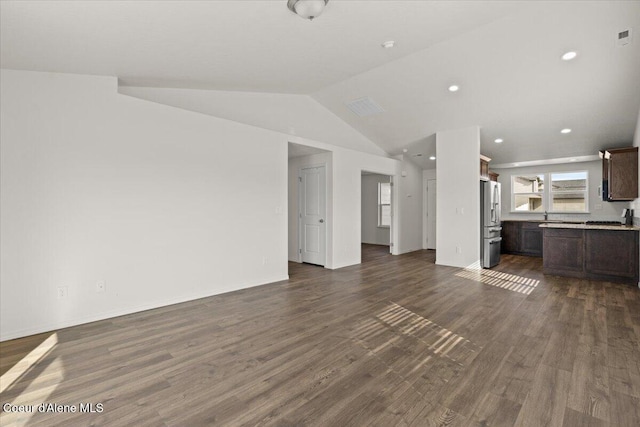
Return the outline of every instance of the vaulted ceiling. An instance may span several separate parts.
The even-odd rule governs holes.
[[[285,0],[251,1],[54,1],[2,1],[1,6],[0,60],[3,68],[117,76],[123,85],[302,94],[308,95],[389,154],[399,154],[404,147],[412,153],[432,154],[435,131],[478,125],[482,128],[482,151],[499,163],[589,155],[602,148],[631,143],[640,107],[640,34],[640,1],[544,1],[364,1],[330,0],[323,14],[309,23],[287,10]],[[346,107],[347,102],[368,96],[385,110],[381,113],[361,118]],[[632,43],[618,46],[617,34],[631,28]],[[560,56],[571,49],[579,54],[573,61],[561,61]],[[384,49],[380,44],[390,39],[396,42],[394,49]],[[453,94],[446,89],[456,83],[461,89]],[[562,128],[572,128],[571,134],[560,134]],[[497,138],[505,140],[500,145],[492,142]]]

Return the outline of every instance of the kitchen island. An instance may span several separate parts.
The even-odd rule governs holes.
[[[634,226],[612,225],[596,225],[577,223],[544,223],[539,225],[543,230],[543,270],[545,274],[637,284],[639,277],[639,237],[640,227]]]

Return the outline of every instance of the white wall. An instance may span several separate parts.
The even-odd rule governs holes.
[[[333,261],[330,268],[338,268],[361,263],[361,171],[367,171],[387,175],[394,176],[394,182],[397,182],[400,164],[397,160],[365,154],[350,150],[335,148],[333,152],[333,180],[334,184],[333,193],[333,240],[332,244],[333,256]],[[394,233],[401,232],[397,198],[393,202],[392,210],[394,214],[393,223]],[[394,240],[393,254],[401,253],[403,248],[398,242],[396,234]]]
[[[623,209],[628,207],[628,202],[603,202],[602,197],[598,194],[602,181],[602,161],[585,162],[511,168],[491,169],[500,175],[497,181],[501,183],[502,195],[502,219],[544,219],[543,213],[517,213],[511,212],[511,175],[517,175],[539,173],[574,171],[588,171],[588,194],[589,214],[549,214],[549,219],[580,220],[598,220],[621,221],[621,214]]]
[[[362,217],[361,228],[361,239],[363,243],[382,245],[390,245],[390,239],[389,228],[378,226],[378,184],[390,182],[389,176],[375,174],[371,175],[362,175],[361,188],[361,213]]]
[[[423,170],[423,179],[426,180],[433,180],[437,179],[436,173],[437,175],[437,170],[435,169],[429,169],[427,170]]]
[[[0,341],[279,280],[287,278],[287,145],[291,142],[332,152],[332,173],[326,177],[333,189],[329,209],[327,268],[339,268],[361,262],[360,209],[360,178],[362,170],[399,177],[400,161],[309,139],[270,131],[119,94],[116,78],[1,70],[2,100],[0,234]],[[394,200],[394,229],[402,233],[398,200]],[[107,280],[107,292],[95,293],[96,281]],[[57,299],[57,288],[68,286],[69,297]],[[395,236],[393,253],[406,252]]]
[[[207,114],[288,134],[321,141],[329,142],[333,145],[378,155],[387,155],[382,149],[346,123],[310,96],[298,94],[263,93],[170,88],[136,87],[120,87],[120,92],[132,96]]]
[[[441,132],[436,133],[437,159],[437,167],[436,174],[438,186],[437,201],[436,264],[460,267],[479,266],[480,248],[480,197],[479,174],[480,138],[478,126],[468,128]]]
[[[338,268],[360,263],[361,258],[360,219],[360,175],[363,170],[389,175],[399,173],[399,162],[386,156],[385,152],[309,96],[301,95],[246,93],[199,90],[121,87],[119,91],[130,95],[191,110],[219,116],[237,121],[288,133],[288,141],[333,152],[333,174],[326,179],[335,181],[333,197],[329,202],[333,209],[331,221],[328,225],[327,268]],[[415,237],[410,235],[405,241],[409,246],[395,242],[392,252],[397,254],[414,250],[411,240]],[[394,229],[400,233],[400,214],[395,200],[394,205]],[[408,233],[413,229],[410,225]]]
[[[149,102],[118,94],[116,78],[1,70],[1,88],[0,311],[0,336],[2,340],[197,298],[287,278],[287,136],[278,133]],[[96,293],[96,281],[106,280],[106,293]],[[68,297],[57,299],[57,288],[68,286]]]
[[[332,218],[333,206],[333,176],[332,159],[333,153],[329,152],[298,157],[290,158],[288,162],[288,255],[290,261],[300,262],[299,251],[299,224],[298,220],[299,206],[299,187],[298,182],[299,172],[301,168],[311,166],[326,165],[326,195],[327,199],[326,212],[327,219]],[[326,220],[327,242],[327,265],[328,269],[333,263],[332,249],[330,244],[333,234],[332,230],[333,226],[333,221]]]

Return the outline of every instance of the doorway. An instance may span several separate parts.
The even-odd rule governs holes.
[[[299,224],[300,254],[301,262],[322,266],[326,265],[326,165],[301,167],[299,177]]]
[[[391,252],[393,238],[392,213],[392,191],[393,185],[391,176],[364,171],[361,172],[361,243],[369,245],[381,245],[389,247],[389,252]]]

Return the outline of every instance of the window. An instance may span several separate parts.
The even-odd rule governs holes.
[[[512,211],[537,212],[542,212],[545,210],[544,203],[544,174],[533,174],[531,175],[516,175],[512,176]]]
[[[531,173],[533,174],[512,175],[511,179],[512,189],[511,196],[512,204],[511,209],[515,212],[532,212],[579,213],[588,212],[588,171],[577,171],[575,172],[554,172],[545,174]]]
[[[391,223],[391,183],[378,183],[378,227],[390,227]]]
[[[551,173],[550,200],[550,211],[555,212],[587,212],[588,200],[587,171],[579,172]]]

